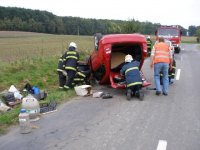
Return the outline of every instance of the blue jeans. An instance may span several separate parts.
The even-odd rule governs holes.
[[[156,87],[156,90],[160,92],[161,92],[160,77],[160,72],[164,73],[163,74],[162,81],[163,83],[162,92],[167,94],[168,93],[169,81],[168,74],[169,64],[167,63],[158,63],[154,64],[154,79]]]

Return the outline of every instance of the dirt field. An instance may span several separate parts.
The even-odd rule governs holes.
[[[72,41],[76,42],[78,46],[78,51],[83,51],[89,54],[93,49],[94,48],[93,41],[93,36],[86,36],[64,35],[57,35],[47,34],[28,32],[6,31],[0,31],[0,62],[12,62],[17,60],[34,58],[35,57],[46,57],[55,55],[56,56],[61,55],[66,49],[69,43]],[[182,42],[189,42],[193,43],[196,42],[196,37],[187,37],[183,36],[182,38]],[[155,37],[156,36],[152,35],[151,36],[152,41],[155,41]]]
[[[11,62],[16,60],[33,58],[36,57],[46,57],[54,55],[60,55],[65,51],[68,46],[68,44],[72,41],[77,43],[79,51],[83,51],[89,54],[92,49],[93,51],[93,37],[91,36],[84,36],[62,35],[43,34],[39,33],[24,32],[8,31],[0,31],[0,61],[5,62]]]

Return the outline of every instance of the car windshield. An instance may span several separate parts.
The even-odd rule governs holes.
[[[158,32],[158,36],[178,36],[179,34],[178,30],[176,29],[159,29]]]

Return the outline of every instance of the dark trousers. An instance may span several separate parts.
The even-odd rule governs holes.
[[[141,90],[142,86],[143,85],[134,85],[126,88],[128,89],[127,90],[131,89],[132,93],[132,95],[137,96],[137,93]]]
[[[74,83],[77,84],[90,84],[90,71],[78,71],[78,73],[77,71],[74,79]]]
[[[61,71],[58,71],[59,83],[60,88],[61,87],[65,87],[64,86],[66,82],[66,75],[65,77]]]
[[[74,82],[74,78],[76,73],[76,71],[72,70],[66,70],[68,79],[67,78],[66,85],[66,86],[71,87],[69,88],[73,87],[72,83]]]
[[[149,57],[151,54],[151,47],[149,47],[147,48],[148,54]]]

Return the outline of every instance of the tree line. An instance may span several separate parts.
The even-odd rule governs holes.
[[[139,33],[144,34],[153,35],[155,31],[161,24],[158,23],[154,24],[148,21],[144,22],[140,22],[134,19],[131,19],[127,21],[117,20],[95,19],[87,19],[76,17],[67,16],[69,17],[63,17],[57,16],[49,12],[45,11],[27,9],[14,7],[0,7],[0,30],[19,31],[37,32],[42,33],[58,34],[79,35],[92,35],[99,32],[103,34],[118,33]],[[181,27],[184,36],[188,30],[182,27]],[[195,36],[197,29],[194,34],[193,28],[188,28],[192,30],[192,34]]]

